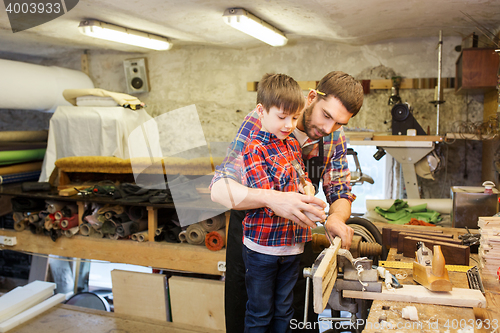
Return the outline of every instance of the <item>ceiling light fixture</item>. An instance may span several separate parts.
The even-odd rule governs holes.
[[[95,20],[88,20],[80,22],[79,29],[82,34],[93,37],[116,42],[162,51],[170,49],[172,45],[167,38],[147,33],[102,22]]]
[[[224,22],[236,29],[237,29],[272,46],[285,46],[288,40],[283,32],[245,10],[241,8],[230,8],[225,10],[223,16]]]

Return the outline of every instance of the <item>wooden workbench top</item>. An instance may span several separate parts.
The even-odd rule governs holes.
[[[440,331],[458,332],[459,329],[464,329],[467,324],[474,327],[476,332],[489,332],[496,326],[500,328],[500,287],[498,281],[495,282],[491,276],[482,275],[483,284],[486,291],[485,297],[487,302],[487,308],[483,309],[479,308],[466,308],[427,304],[387,301],[377,300],[373,302],[364,332],[381,332],[379,321],[384,319],[394,325],[400,325],[405,332]],[[468,288],[468,282],[465,272],[449,272],[450,280],[455,288]],[[416,306],[419,317],[419,322],[412,322],[402,318],[401,310],[407,306]],[[399,280],[403,284],[416,284],[413,280],[411,269],[400,269],[388,268],[392,274],[406,274],[408,278]],[[396,254],[396,249],[392,248],[389,253],[387,261],[397,261],[410,262],[414,259],[404,257],[400,254]],[[490,329],[484,329],[489,323]],[[484,325],[480,329],[479,325]]]
[[[217,332],[224,332],[190,325],[158,321],[136,317],[126,316],[122,316],[115,313],[107,312],[69,305],[60,304],[27,322],[11,330],[12,333],[31,333],[35,332],[40,333],[66,332],[77,333],[86,333],[90,332],[95,333],[123,332],[146,333],[161,333],[165,332],[174,333],[194,333]],[[193,318],[194,325],[197,318]]]

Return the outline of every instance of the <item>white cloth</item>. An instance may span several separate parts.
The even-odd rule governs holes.
[[[256,243],[245,237],[244,236],[243,244],[248,248],[253,251],[263,254],[278,256],[297,255],[303,253],[304,249],[305,243],[297,243],[291,246],[263,246]]]
[[[47,148],[39,181],[48,181],[55,166],[55,161],[60,158],[74,156],[112,156],[125,159],[130,158],[128,140],[130,133],[140,125],[153,119],[144,109],[134,111],[121,107],[89,107],[59,106],[50,120]],[[155,145],[153,153],[157,156],[161,156],[161,149],[159,143]]]

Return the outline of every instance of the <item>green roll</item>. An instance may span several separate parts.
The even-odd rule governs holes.
[[[31,161],[39,160],[43,159],[46,151],[46,149],[31,149],[29,150],[5,151],[0,151],[0,165],[4,165],[20,163]]]

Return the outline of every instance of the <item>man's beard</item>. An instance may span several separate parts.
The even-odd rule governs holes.
[[[304,131],[311,140],[317,140],[324,136],[325,136],[329,134],[324,133],[321,129],[316,126],[312,124],[311,117],[312,119],[312,113],[314,106],[316,103],[314,102],[308,107],[304,110],[304,114],[302,120],[302,124],[304,128]],[[319,137],[317,133],[321,134],[319,135]]]

